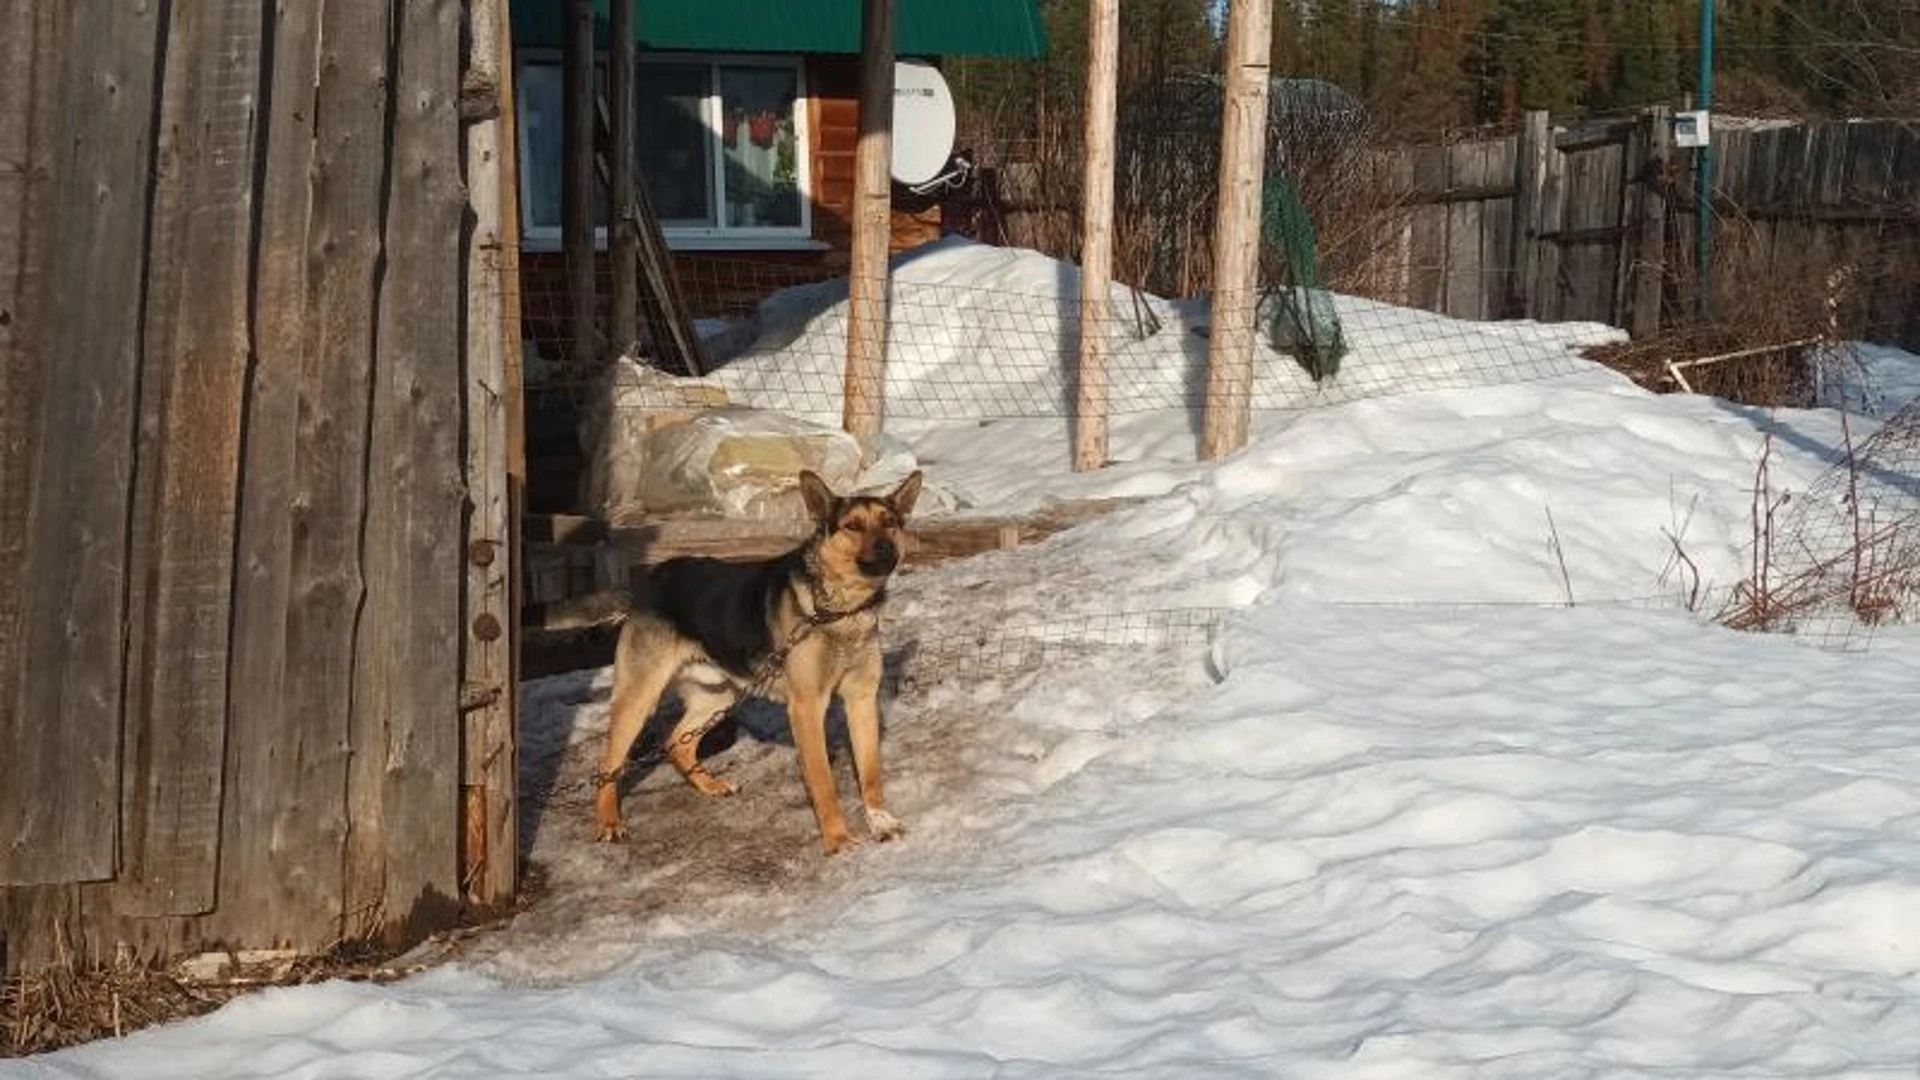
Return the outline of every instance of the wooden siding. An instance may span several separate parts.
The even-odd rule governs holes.
[[[471,279],[461,98],[467,23],[479,0],[350,0],[266,8],[241,0],[128,8],[115,0],[0,6],[0,575],[0,970],[214,947],[320,949],[360,935],[403,939],[454,921],[464,899],[497,905],[513,874],[467,875],[459,845],[463,762],[513,761],[511,747],[462,745],[468,528],[496,537],[512,527],[466,517],[468,489],[507,490],[501,454],[475,479],[465,451],[471,401],[518,401],[517,361],[498,357],[477,377],[466,349],[469,287],[510,295],[511,261],[492,260],[500,280]],[[488,819],[485,832],[512,855],[511,822]],[[511,739],[511,723],[486,725],[482,738]],[[512,814],[507,791],[486,812]]]

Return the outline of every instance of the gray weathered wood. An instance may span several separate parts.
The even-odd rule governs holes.
[[[126,772],[124,908],[133,914],[199,914],[213,907],[222,791],[237,483],[244,376],[251,346],[249,315],[258,82],[262,53],[260,7],[244,0],[171,6],[153,200],[153,248],[149,281],[133,548],[134,581],[127,723],[130,767]]]
[[[1428,310],[1444,310],[1447,252],[1447,208],[1443,205],[1420,205],[1409,214],[1412,236],[1410,246],[1409,301],[1413,306]],[[1415,147],[1412,152],[1412,182],[1414,190],[1446,190],[1448,168],[1448,148],[1444,145]]]
[[[1627,315],[1627,328],[1635,338],[1647,338],[1660,330],[1664,288],[1666,279],[1665,246],[1667,204],[1666,183],[1673,150],[1671,114],[1664,106],[1645,110],[1638,144],[1640,151],[1631,189],[1634,206],[1632,283]]]
[[[46,315],[51,208],[55,192],[50,127],[60,114],[56,60],[60,54],[60,20],[52,4],[0,3],[0,883],[40,879],[55,873],[46,865],[62,855],[28,851],[28,844],[59,844],[38,834],[61,823],[31,820],[46,812],[34,805],[44,794],[34,774],[46,772],[37,762],[48,736],[19,705],[23,654],[25,566],[30,550],[32,492],[39,459],[39,408],[47,358],[35,339]],[[0,937],[7,935],[7,924],[0,921]]]
[[[504,305],[518,298],[506,276],[502,231],[514,198],[505,180],[501,116],[511,109],[511,100],[501,96],[501,72],[512,57],[501,46],[507,12],[503,0],[471,0],[467,84],[490,87],[500,107],[492,117],[471,124],[466,131],[466,187],[474,221],[466,256],[466,399],[468,519],[464,540],[466,577],[463,594],[464,648],[460,684],[463,695],[479,690],[487,704],[466,711],[462,718],[463,821],[460,878],[466,900],[483,907],[497,907],[513,900],[516,879],[517,849],[514,807],[514,719],[518,688],[513,684],[511,627],[519,615],[512,604],[510,547],[515,529],[508,488],[507,382],[510,377],[506,354]]]
[[[41,40],[30,93],[17,102],[30,110],[13,133],[32,143],[26,211],[11,257],[27,256],[38,279],[18,307],[0,298],[9,310],[22,384],[7,378],[7,403],[35,410],[38,432],[17,445],[41,447],[31,493],[7,494],[7,510],[26,509],[28,532],[19,567],[20,633],[13,662],[24,681],[0,715],[0,882],[94,881],[111,876],[116,863],[126,527],[139,348],[139,314],[157,22],[152,12],[94,0],[51,8],[59,33]],[[26,44],[37,36],[31,25],[11,27]]]
[[[367,596],[357,657],[351,743],[383,752],[355,755],[348,779],[350,828],[346,867],[349,903],[367,909],[368,920],[348,927],[400,939],[446,923],[458,908],[459,732],[463,510],[461,331],[464,303],[460,232],[465,209],[457,103],[461,84],[463,4],[458,0],[413,0],[398,7],[386,224],[370,430],[365,556]]]
[[[1511,206],[1514,273],[1509,294],[1509,310],[1517,317],[1531,317],[1534,313],[1534,289],[1539,259],[1537,236],[1542,230],[1541,217],[1548,155],[1552,153],[1550,118],[1545,110],[1531,110],[1526,113],[1515,136],[1514,179],[1515,194]]]
[[[364,48],[375,65],[383,62],[383,17],[368,0],[346,1],[319,5],[279,5],[269,28],[275,62],[265,128],[254,333],[236,559],[232,672],[218,910],[206,920],[213,935],[227,940],[320,949],[336,938],[341,903],[340,868],[345,829],[339,801],[344,782],[347,684],[337,677],[349,640],[305,616],[315,597],[312,556],[316,545],[355,536],[356,506],[331,519],[315,517],[313,421],[365,400],[327,401],[310,381],[318,369],[341,364],[365,368],[369,359],[346,343],[332,350],[321,334],[351,312],[343,296],[327,311],[315,299],[355,265],[352,248],[328,246],[341,197],[351,198],[351,186],[330,159],[348,124],[381,122],[383,109],[341,94],[346,49]],[[328,468],[358,474],[358,459],[335,460],[339,447],[325,447]],[[357,415],[338,436],[350,437],[365,424]],[[326,615],[345,626],[351,615],[343,607]]]

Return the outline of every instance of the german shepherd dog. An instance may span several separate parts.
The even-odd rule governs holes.
[[[827,855],[834,854],[852,842],[835,790],[827,746],[826,717],[834,693],[843,698],[867,831],[882,842],[902,834],[902,824],[884,809],[877,700],[883,667],[878,618],[888,579],[901,561],[907,519],[923,483],[917,471],[886,497],[838,497],[815,473],[801,472],[800,491],[817,527],[804,544],[772,560],[732,563],[704,557],[676,558],[657,566],[635,596],[617,645],[610,731],[596,780],[595,817],[600,841],[624,839],[617,781],[633,744],[668,688],[674,690],[686,709],[667,740],[666,757],[697,790],[709,796],[731,795],[736,786],[709,774],[696,757],[700,740],[745,694],[785,702],[806,788]]]

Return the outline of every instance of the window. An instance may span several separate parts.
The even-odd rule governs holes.
[[[804,242],[810,235],[804,90],[800,62],[791,58],[647,56],[638,64],[636,126],[637,161],[665,235],[674,248]],[[559,56],[542,52],[522,59],[519,82],[524,228],[530,244],[557,246],[561,229],[563,86]],[[604,225],[604,200],[596,199],[595,226]]]

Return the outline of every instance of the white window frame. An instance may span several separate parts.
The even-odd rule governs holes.
[[[804,57],[789,54],[646,52],[639,54],[638,64],[699,64],[708,67],[709,92],[701,104],[701,119],[710,141],[715,218],[725,218],[725,150],[721,140],[720,67],[759,67],[788,70],[795,74],[794,128],[796,147],[795,169],[800,205],[800,225],[750,227],[662,225],[662,234],[672,250],[820,250],[828,246],[813,239],[813,207],[812,144],[810,122],[811,105]],[[559,251],[563,233],[560,225],[544,226],[533,222],[531,200],[522,199],[522,247],[537,251]],[[561,65],[563,53],[554,49],[531,48],[520,50],[517,75],[530,65]],[[524,162],[531,157],[527,124],[520,123],[519,150]],[[595,247],[604,251],[607,245],[607,231],[603,225],[595,228]],[[596,52],[596,65],[605,65],[606,53]],[[517,108],[524,107],[523,99],[514,102]]]

